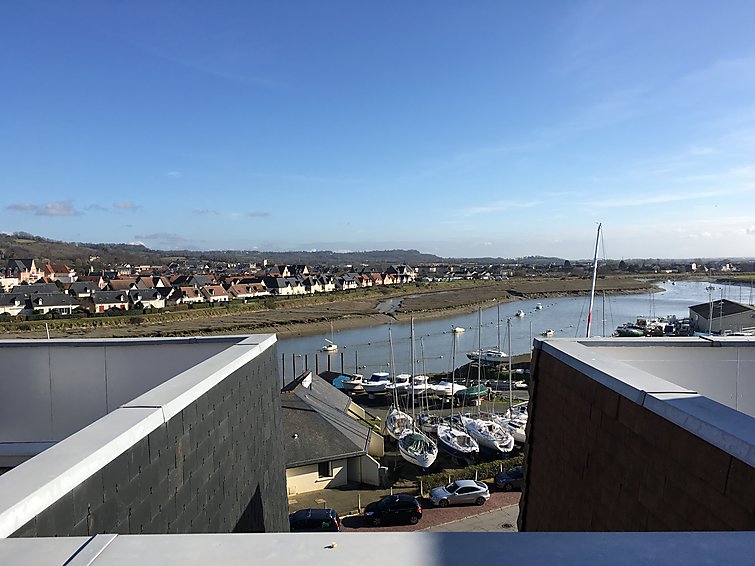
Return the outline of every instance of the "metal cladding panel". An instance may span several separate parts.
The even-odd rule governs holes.
[[[49,348],[51,372],[53,376],[50,385],[52,393],[52,419],[54,440],[59,441],[69,436],[108,413],[106,385],[104,348],[98,347],[79,347],[73,348],[62,346]]]
[[[0,353],[2,357],[2,377],[0,381],[0,442],[30,442],[47,441],[53,438],[51,411],[51,381],[49,352],[47,348],[28,350],[20,348],[4,348]]]

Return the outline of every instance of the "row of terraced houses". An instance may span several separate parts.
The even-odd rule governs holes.
[[[49,263],[38,265],[34,259],[10,259],[0,282],[4,292],[0,294],[0,315],[12,316],[38,314],[70,315],[76,312],[104,313],[117,309],[149,308],[160,309],[179,304],[214,303],[233,301],[247,301],[270,295],[286,296],[333,292],[383,285],[406,284],[416,279],[416,270],[408,265],[394,265],[381,272],[367,270],[335,273],[313,271],[306,265],[271,266],[251,273],[230,274],[226,272],[193,274],[170,274],[169,269],[152,268],[146,272],[125,274],[117,270],[81,275],[64,263]]]

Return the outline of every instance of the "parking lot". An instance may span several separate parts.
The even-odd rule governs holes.
[[[434,507],[431,501],[425,498],[420,499],[423,511],[421,520],[415,525],[389,525],[378,527],[371,526],[362,515],[348,515],[356,511],[356,501],[361,500],[362,507],[388,493],[388,490],[327,490],[296,496],[289,501],[290,512],[307,507],[328,507],[336,509],[342,517],[342,532],[407,532],[427,530],[443,530],[442,525],[449,525],[448,530],[474,530],[472,518],[481,517],[492,512],[506,509],[505,513],[500,514],[500,521],[493,517],[488,517],[491,528],[500,522],[501,528],[495,530],[512,530],[516,528],[515,519],[517,510],[514,506],[518,505],[521,493],[517,492],[505,492],[492,488],[490,498],[483,506],[469,505],[440,508]],[[472,527],[459,529],[458,521],[470,519],[466,524]],[[512,526],[504,529],[503,524],[509,524]],[[489,528],[482,528],[479,530],[492,530]]]

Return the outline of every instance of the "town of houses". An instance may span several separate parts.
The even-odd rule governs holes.
[[[467,264],[463,265],[430,264],[413,267],[403,264],[376,270],[361,265],[357,271],[350,266],[339,268],[331,266],[312,268],[306,265],[281,265],[225,263],[172,264],[160,266],[119,265],[96,272],[79,273],[64,263],[38,263],[33,259],[9,259],[0,284],[0,320],[18,316],[33,317],[42,315],[67,316],[78,313],[84,316],[91,314],[120,314],[133,309],[189,308],[233,301],[244,302],[269,296],[286,296],[336,292],[368,287],[397,285],[420,281],[503,280],[513,275],[544,277],[559,277],[585,273],[591,268],[588,262],[513,263],[491,265]],[[601,266],[601,270],[635,274],[646,273],[679,274],[745,271],[752,269],[752,264],[734,264],[726,262],[705,265],[695,264],[627,264],[615,261]]]
[[[80,274],[64,263],[48,263],[40,265],[33,259],[10,259],[0,282],[3,291],[0,295],[0,317],[47,315],[66,316],[76,313],[91,314],[118,313],[135,309],[162,309],[179,305],[223,303],[233,301],[246,302],[260,297],[301,295],[341,291],[381,285],[411,284],[416,278],[416,269],[406,265],[393,265],[381,272],[366,270],[335,273],[312,271],[307,265],[265,266],[260,270],[248,269],[230,275],[225,268],[212,271],[201,269],[202,273],[190,274],[173,274],[170,266],[125,266],[96,273]]]

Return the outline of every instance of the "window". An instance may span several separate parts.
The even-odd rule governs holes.
[[[333,473],[332,472],[332,465],[331,461],[325,461],[327,462],[322,462],[318,464],[318,476],[321,478],[327,478],[332,477]]]

